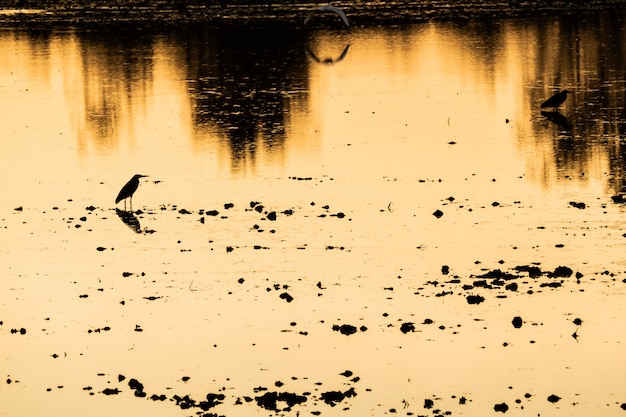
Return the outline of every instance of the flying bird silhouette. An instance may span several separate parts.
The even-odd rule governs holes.
[[[543,108],[552,108],[556,110],[560,105],[564,103],[567,98],[567,94],[569,94],[573,92],[566,90],[564,90],[558,93],[557,93],[542,103],[540,107]]]
[[[347,27],[351,26],[350,25],[348,19],[343,10],[335,6],[331,2],[327,5],[318,7],[311,12],[306,18],[303,25],[306,25],[312,17],[316,11],[328,11],[336,13],[340,17]]]
[[[147,175],[143,175],[137,174],[132,177],[122,188],[119,193],[115,201],[116,205],[122,200],[124,200],[124,206],[126,210],[126,199],[130,198],[130,207],[132,212],[132,197],[139,185],[139,179],[143,177],[147,177]]]

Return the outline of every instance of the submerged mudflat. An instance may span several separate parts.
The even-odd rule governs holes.
[[[536,252],[555,251],[553,259],[520,264],[513,260],[476,259],[468,263],[465,254],[441,253],[436,242],[388,240],[381,235],[380,224],[407,216],[438,229],[464,214],[483,220],[482,211],[503,218],[527,210],[519,205],[458,203],[451,196],[436,205],[441,214],[391,201],[387,207],[346,205],[335,207],[322,201],[280,205],[265,200],[229,201],[200,209],[174,205],[128,212],[66,202],[47,209],[20,206],[3,215],[2,227],[13,236],[22,235],[10,248],[12,262],[2,292],[1,338],[5,348],[3,394],[9,415],[28,415],[65,398],[73,398],[71,406],[58,406],[59,416],[77,409],[104,416],[115,410],[163,415],[237,415],[241,413],[293,415],[381,415],[455,415],[496,412],[557,410],[573,415],[613,415],[626,405],[620,386],[622,333],[610,331],[624,325],[623,302],[626,292],[625,272],[576,263],[567,252],[577,239],[563,233],[557,245]],[[522,253],[525,245],[543,247],[546,235],[571,225],[538,226],[519,243]],[[582,208],[564,204],[562,212],[610,210],[610,206]],[[53,238],[60,246],[40,248],[36,242]],[[605,376],[601,385],[584,378],[598,372]],[[283,180],[303,187],[308,180]],[[18,260],[33,256],[29,266]],[[490,242],[474,236],[480,246]],[[445,255],[446,263],[431,262]]]

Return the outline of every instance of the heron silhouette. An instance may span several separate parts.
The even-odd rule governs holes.
[[[143,177],[147,177],[147,175],[136,174],[123,186],[118,195],[115,201],[116,205],[122,200],[124,200],[124,207],[126,210],[126,199],[130,198],[130,208],[132,212],[132,197],[139,185],[139,179]]]
[[[560,105],[564,103],[567,98],[567,94],[573,93],[567,90],[562,90],[561,92],[557,93],[542,103],[540,107],[543,108],[551,108],[556,111]]]

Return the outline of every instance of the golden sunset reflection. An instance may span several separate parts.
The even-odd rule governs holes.
[[[503,402],[513,414],[617,415],[626,399],[622,388],[624,308],[624,155],[626,40],[622,17],[601,15],[578,18],[444,22],[397,27],[307,31],[175,29],[158,31],[0,30],[0,123],[3,205],[1,213],[3,284],[0,290],[0,415],[113,415],[288,415],[305,414],[370,416],[388,414],[419,415],[437,410],[450,415],[487,415]],[[564,88],[573,92],[558,110],[539,107],[543,101]],[[131,199],[114,203],[119,191],[136,174],[143,174]],[[271,392],[296,393],[305,399],[292,405],[284,398],[272,409]],[[208,393],[225,395],[216,405]]]

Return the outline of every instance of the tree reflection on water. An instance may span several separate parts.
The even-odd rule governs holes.
[[[186,42],[188,81],[190,85],[190,97],[193,102],[193,119],[195,127],[198,131],[215,126],[221,134],[228,139],[234,166],[245,160],[254,160],[257,147],[261,144],[269,150],[281,148],[286,138],[285,127],[291,97],[300,97],[307,89],[307,78],[302,50],[302,32],[289,33],[268,31],[244,32],[229,31],[219,32],[201,31],[187,35],[194,36],[193,42]]]
[[[599,162],[610,164],[609,186],[617,192],[625,192],[623,181],[625,158],[623,144],[626,131],[626,34],[623,16],[602,14],[577,17],[434,23],[398,28],[353,29],[349,31],[315,30],[212,30],[200,27],[158,30],[32,30],[6,31],[0,39],[4,52],[1,66],[6,74],[16,71],[25,78],[24,84],[43,85],[41,94],[57,97],[55,104],[64,108],[82,155],[134,148],[141,139],[161,143],[176,138],[202,149],[218,146],[227,150],[233,171],[256,161],[260,151],[281,155],[286,145],[302,138],[292,128],[295,118],[313,113],[319,117],[304,129],[315,130],[328,121],[326,106],[333,94],[352,95],[352,115],[359,114],[357,107],[382,103],[393,118],[403,118],[399,126],[415,126],[409,137],[424,137],[437,128],[435,121],[448,119],[451,114],[426,114],[421,110],[433,107],[432,97],[466,100],[458,107],[468,114],[485,101],[496,110],[506,106],[506,116],[516,128],[516,141],[528,160],[528,176],[547,185],[557,176],[579,177]],[[544,118],[538,106],[544,99],[565,88],[574,92],[556,113]],[[493,117],[478,121],[472,130],[494,129]],[[449,112],[453,103],[445,103],[437,111]],[[368,123],[392,123],[370,117]],[[384,134],[391,137],[397,133],[386,129]],[[404,85],[388,85],[403,79]],[[345,36],[337,43],[337,32]],[[336,88],[348,89],[350,93],[339,92]],[[416,111],[404,114],[408,106]]]

